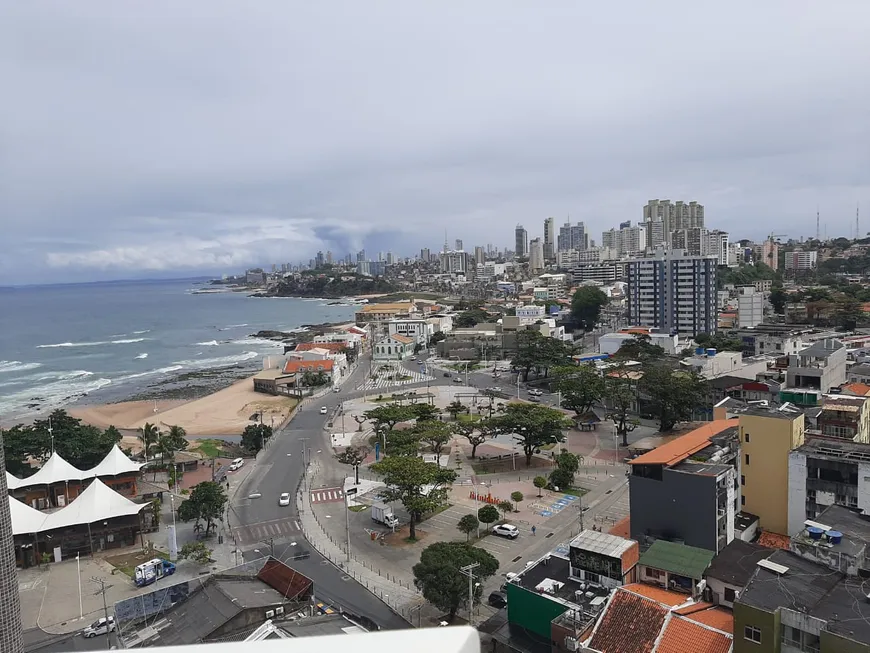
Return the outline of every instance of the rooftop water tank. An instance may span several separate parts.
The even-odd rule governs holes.
[[[706,351],[708,357],[715,357],[718,351],[714,348],[708,348]]]
[[[824,532],[821,528],[810,526],[806,529],[811,540],[820,540],[822,535]]]
[[[705,349],[702,347],[697,347],[695,350],[695,354],[699,356],[700,356],[704,355]]]
[[[842,533],[838,531],[832,530],[826,531],[826,536],[829,542],[835,545],[840,543],[842,539]]]

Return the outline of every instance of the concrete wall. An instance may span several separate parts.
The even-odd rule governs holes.
[[[807,466],[806,454],[795,451],[789,454],[788,490],[788,530],[787,535],[793,536],[802,530],[806,515],[806,502],[807,492],[806,488]]]
[[[789,530],[789,452],[803,443],[804,417],[802,413],[795,418],[754,415],[740,415],[741,471],[746,480],[741,492],[745,498],[742,510],[759,516],[762,529],[785,535]],[[749,464],[745,461],[748,454]]]
[[[734,604],[733,610],[734,622],[733,630],[734,636],[734,642],[733,653],[748,653],[775,652],[780,650],[780,621],[778,613],[770,613],[738,602]],[[744,628],[748,625],[761,629],[761,641],[760,645],[744,638]]]
[[[716,478],[711,477],[665,470],[661,481],[631,475],[630,486],[631,538],[643,544],[645,536],[670,540],[681,539],[688,545],[713,551],[717,550]]]

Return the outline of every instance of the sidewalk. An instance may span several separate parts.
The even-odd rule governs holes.
[[[359,558],[351,551],[351,561],[347,561],[346,545],[337,541],[324,529],[312,507],[307,483],[303,484],[297,494],[297,503],[301,526],[306,538],[315,549],[335,566],[353,578],[412,624],[427,623],[433,616],[432,611],[439,612],[428,604],[413,584],[412,578],[405,574],[383,572],[366,560]],[[317,485],[317,479],[325,473],[318,461],[313,461],[309,467],[307,477],[311,486]]]

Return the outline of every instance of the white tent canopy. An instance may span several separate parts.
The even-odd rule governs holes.
[[[76,525],[83,525],[138,513],[149,504],[136,504],[105,485],[99,479],[95,479],[80,495],[67,506],[52,513],[42,513],[9,496],[13,534],[38,533]]]
[[[58,454],[54,452],[40,469],[32,475],[24,479],[20,479],[7,473],[7,485],[10,490],[69,481],[78,481],[139,471],[143,464],[133,462],[124,454],[116,444],[98,465],[88,470],[80,470],[69,463]]]
[[[47,515],[10,496],[8,497],[12,524],[13,534],[17,535],[41,532],[43,524]]]

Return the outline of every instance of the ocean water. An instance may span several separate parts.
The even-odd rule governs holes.
[[[353,320],[354,306],[329,305],[327,299],[251,298],[244,293],[228,292],[193,294],[209,287],[203,279],[161,281],[135,281],[0,288],[0,417],[4,421],[26,417],[80,401],[115,401],[131,396],[156,382],[191,371],[239,366],[253,371],[261,367],[263,357],[282,354],[282,344],[249,337],[260,330],[292,331],[303,325]]]

